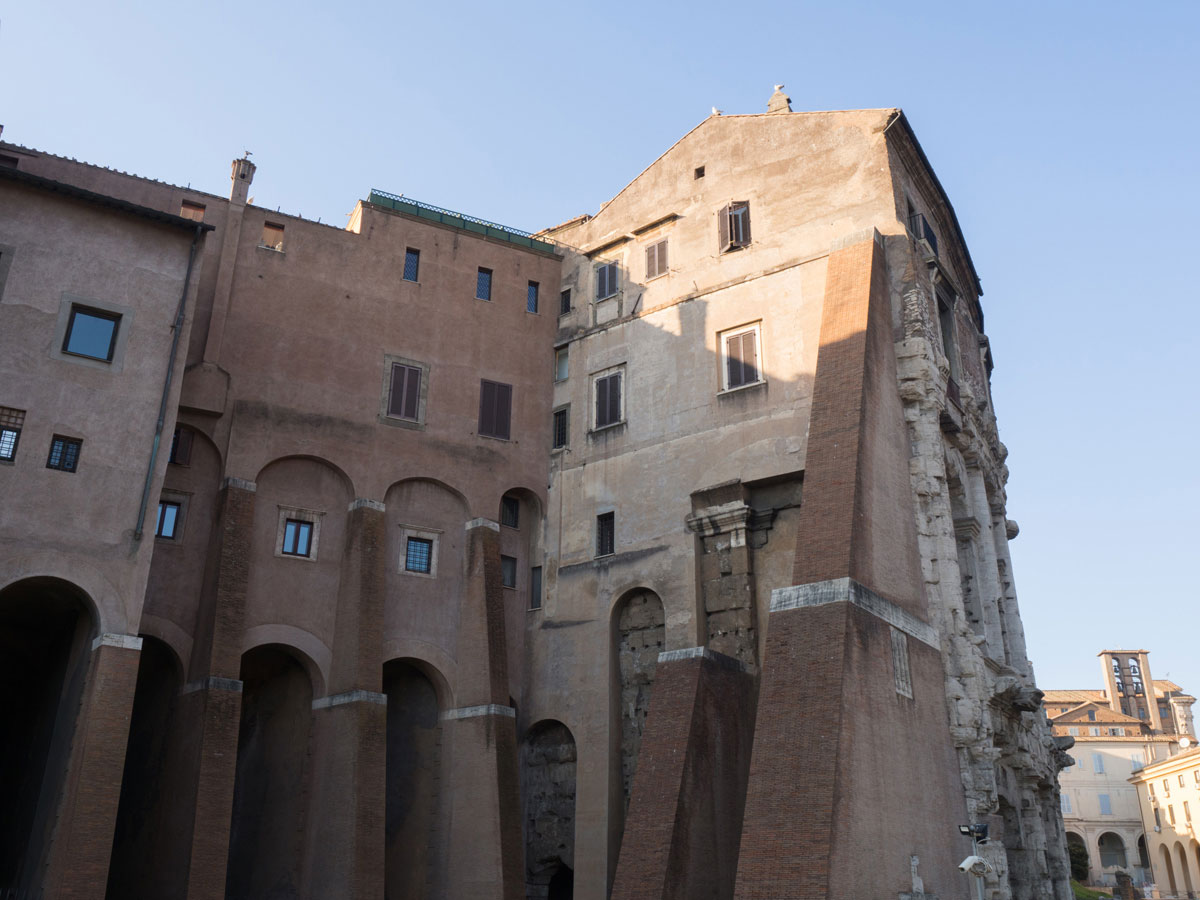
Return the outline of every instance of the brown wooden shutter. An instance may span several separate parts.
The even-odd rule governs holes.
[[[743,384],[749,384],[758,380],[758,357],[756,343],[756,334],[753,330],[742,334],[742,344]]]
[[[739,387],[742,383],[741,344],[741,335],[727,337],[726,342],[727,368],[727,388]]]
[[[607,402],[608,378],[602,378],[597,380],[596,385],[596,401],[595,422],[597,428],[607,424],[606,417],[608,406]]]
[[[511,427],[511,409],[512,387],[506,384],[496,384],[496,429],[495,436],[506,439],[510,439]]]
[[[479,434],[494,436],[496,427],[495,413],[496,403],[496,389],[498,385],[492,382],[484,380],[481,384],[479,425]]]
[[[744,245],[751,242],[750,208],[748,201],[741,204],[743,211],[742,215],[743,223],[743,231],[741,243]]]
[[[405,366],[406,374],[406,382],[405,387],[403,417],[414,421],[418,420],[419,402],[419,395],[421,383],[421,370],[416,367]]]
[[[730,240],[730,207],[726,206],[721,209],[718,215],[719,243],[719,250],[723,251],[729,248]]]
[[[647,279],[652,278],[657,274],[657,245],[651,245],[646,248],[646,275]]]
[[[620,374],[614,374],[607,379],[609,383],[608,398],[608,423],[612,424],[620,421],[620,410],[621,378]]]
[[[662,274],[668,272],[668,261],[667,252],[668,248],[667,241],[663,240],[657,244],[657,274]]]

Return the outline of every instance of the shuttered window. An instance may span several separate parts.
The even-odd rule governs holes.
[[[560,449],[566,447],[568,443],[569,427],[569,408],[564,408],[553,411],[553,441],[552,445],[553,449]]]
[[[388,404],[388,416],[414,421],[419,420],[419,405],[421,382],[421,369],[414,366],[393,363]]]
[[[612,511],[597,516],[596,550],[596,557],[611,555],[615,552],[615,515]]]
[[[481,385],[479,423],[479,434],[506,440],[510,439],[510,430],[512,389],[511,385],[482,380]]]
[[[737,249],[748,245],[751,241],[750,214],[748,201],[737,201],[721,209],[718,215],[719,242],[721,252]]]
[[[756,327],[724,335],[723,340],[723,353],[725,357],[725,389],[732,389],[761,381],[758,344],[760,330]]]
[[[647,280],[666,274],[668,270],[667,251],[667,239],[646,247],[646,276]]]
[[[599,264],[596,269],[596,299],[600,300],[615,295],[618,289],[617,282],[617,266],[615,262]]]
[[[601,428],[618,423],[622,420],[621,371],[595,379],[595,428]]]

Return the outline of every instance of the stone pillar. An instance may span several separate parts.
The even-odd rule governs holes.
[[[384,893],[384,858],[386,775],[386,697],[382,692],[382,633],[386,570],[386,545],[384,503],[359,498],[350,504],[345,552],[339,589],[334,652],[328,695],[313,701],[312,797],[303,883],[309,897],[341,897],[347,900],[382,900]]]
[[[137,636],[104,634],[94,639],[69,756],[67,778],[60,798],[52,844],[48,852],[41,896],[63,900],[104,899],[106,886],[142,641]]]
[[[1001,619],[1002,594],[999,582],[995,542],[992,531],[994,525],[982,472],[978,467],[969,465],[966,472],[968,484],[964,486],[968,493],[971,510],[981,529],[985,531],[981,539],[975,542],[977,549],[978,592],[988,656],[997,662],[1007,663],[1008,648]]]
[[[490,898],[518,900],[524,896],[523,846],[520,815],[518,761],[515,710],[509,705],[505,625],[501,580],[498,523],[478,518],[466,524],[468,573],[461,602],[458,647],[457,708],[442,713],[454,780],[450,787],[451,831],[449,837],[448,896],[456,898]]]

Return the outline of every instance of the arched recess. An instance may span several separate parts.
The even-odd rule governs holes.
[[[384,882],[386,900],[414,900],[438,895],[445,856],[440,837],[448,833],[445,818],[444,762],[439,695],[445,696],[444,679],[425,663],[411,659],[395,659],[383,664],[383,687],[387,700],[385,834]]]
[[[1121,837],[1113,832],[1104,832],[1099,836],[1097,844],[1101,868],[1119,867],[1128,868],[1128,862],[1125,843]]]
[[[1082,835],[1072,831],[1066,831],[1066,842],[1069,852],[1073,849],[1082,850],[1083,856],[1088,860],[1088,872],[1078,879],[1082,882],[1087,880],[1090,874],[1091,862],[1091,857],[1087,847],[1086,841]],[[1072,871],[1072,878],[1076,874]]]
[[[1176,841],[1174,848],[1179,870],[1181,883],[1180,888],[1185,891],[1190,897],[1193,893],[1193,885],[1190,868],[1184,846],[1180,841]]]
[[[521,746],[521,779],[525,859],[526,897],[572,898],[574,862],[577,752],[573,735],[563,723],[555,720],[542,720],[529,729]]]
[[[1146,837],[1143,833],[1137,840],[1138,865],[1145,870],[1149,870],[1150,866]]]
[[[616,717],[619,722],[619,746],[620,780],[623,791],[624,809],[628,807],[642,737],[649,709],[658,656],[665,646],[665,613],[662,600],[655,592],[644,588],[634,588],[623,595],[613,607],[614,667],[619,682],[615,693]]]
[[[33,577],[9,585],[0,592],[0,722],[5,736],[0,742],[0,896],[41,896],[42,863],[49,848],[65,777],[94,635],[98,634],[98,616],[89,596],[73,584],[51,577]]]
[[[176,700],[183,682],[183,666],[172,648],[158,638],[142,635],[142,644],[106,893],[109,900],[152,900],[187,892],[181,876],[186,875],[190,845],[186,839],[187,823],[180,820],[177,800],[187,789],[184,766],[177,740],[173,740]]]
[[[522,695],[526,622],[529,610],[542,607],[544,593],[543,542],[544,528],[544,504],[539,495],[529,489],[517,487],[507,490],[500,499],[497,520],[500,524],[501,567],[505,612],[508,683],[509,694],[519,700]]]
[[[1165,843],[1160,846],[1160,863],[1161,869],[1158,874],[1160,879],[1165,872],[1167,878],[1171,894],[1176,894],[1178,891],[1174,868],[1170,852]]]
[[[316,666],[293,648],[272,644],[255,647],[244,654],[241,663],[242,703],[226,882],[226,900],[256,900],[263,897],[299,897],[309,790],[308,773],[313,687],[308,672]]]

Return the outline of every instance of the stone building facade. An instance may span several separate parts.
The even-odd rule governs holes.
[[[1192,745],[1166,759],[1148,764],[1130,779],[1135,788],[1141,816],[1146,824],[1147,852],[1150,874],[1149,880],[1156,886],[1159,897],[1192,897],[1200,887],[1200,836],[1195,816],[1200,818],[1200,748],[1187,738],[1180,743]]]
[[[101,516],[92,528],[142,580],[86,579],[66,556],[31,569],[20,561],[55,542],[55,519],[6,514],[0,564],[7,641],[66,642],[67,625],[36,610],[46,597],[71,611],[73,634],[109,636],[126,656],[124,680],[88,705],[50,686],[21,708],[21,728],[69,748],[57,757],[21,756],[4,785],[32,836],[2,849],[1,887],[21,896],[156,897],[950,897],[966,893],[964,822],[990,825],[988,898],[1069,897],[1056,772],[1068,759],[1048,727],[1025,649],[1008,551],[1004,450],[997,437],[978,279],[949,201],[899,110],[798,113],[778,89],[765,114],[708,117],[599,210],[533,236],[377,191],[338,230],[247,203],[254,163],[235,160],[228,199],[117,173],[10,144],[0,145],[8,177],[139,209],[179,245],[201,224],[213,230],[197,244],[174,381],[160,421],[171,442],[148,481],[159,514],[149,535],[125,534],[123,522]],[[9,384],[0,406],[67,421],[61,337],[47,320],[22,319],[37,246],[63,215],[48,201],[31,227],[0,213],[1,329],[47,371]],[[95,412],[75,429],[112,435],[112,407],[135,406],[112,360],[91,361]],[[110,250],[98,230],[53,247],[52,266],[78,281]],[[83,637],[56,664],[87,697],[104,683]],[[71,754],[102,721],[110,777],[91,779]],[[0,477],[31,484],[41,466],[24,437]],[[95,860],[86,878],[53,855],[86,831]],[[80,466],[71,486],[99,505],[119,485]],[[129,359],[142,316],[113,313]],[[70,304],[70,287],[47,281],[42,305]]]

